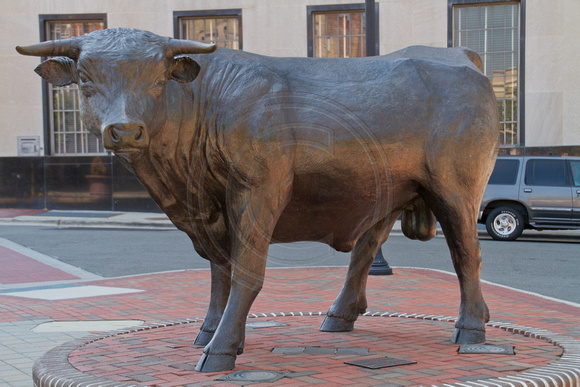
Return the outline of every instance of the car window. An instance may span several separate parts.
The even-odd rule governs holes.
[[[527,162],[526,169],[525,182],[527,185],[550,186],[566,186],[565,164],[563,160],[545,160],[541,159],[539,160],[530,160]]]
[[[570,165],[572,174],[572,179],[573,185],[578,186],[580,186],[580,161],[570,161]]]
[[[520,160],[514,159],[498,159],[496,163],[488,184],[499,185],[513,185],[516,183],[517,175],[520,163]]]

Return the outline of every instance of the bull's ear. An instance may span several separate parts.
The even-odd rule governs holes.
[[[193,81],[198,75],[200,71],[201,67],[196,61],[191,58],[187,56],[180,56],[173,58],[169,71],[170,78],[179,82],[184,83],[188,83]]]
[[[56,86],[65,86],[76,82],[76,76],[75,63],[72,59],[65,57],[57,57],[46,60],[36,67],[35,72],[48,82]]]

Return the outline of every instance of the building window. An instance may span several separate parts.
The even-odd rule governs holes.
[[[83,126],[80,119],[79,95],[77,84],[61,87],[47,84],[45,89],[46,113],[46,122],[48,127],[50,143],[45,144],[45,148],[50,150],[50,155],[95,154],[101,154],[106,153],[102,143],[101,139],[89,133]],[[98,30],[106,28],[105,15],[41,15],[40,18],[42,35],[40,40],[57,40],[80,36]]]
[[[174,12],[174,35],[176,38],[194,40],[209,43],[214,43],[221,47],[239,50],[242,50],[242,22],[241,9],[235,9],[231,10],[201,11],[194,11]]]
[[[517,146],[520,142],[520,113],[522,89],[520,86],[522,77],[520,54],[520,2],[497,2],[490,4],[458,4],[453,6],[453,46],[467,46],[480,54],[485,74],[492,83],[498,103],[501,127],[500,134],[500,143],[505,146]]]
[[[350,4],[348,5],[320,6],[308,6],[308,57],[339,58],[362,57],[366,56],[366,23],[365,4]],[[375,34],[376,38],[377,46],[376,52],[378,52],[378,27]],[[375,9],[376,18],[378,21],[378,3]]]

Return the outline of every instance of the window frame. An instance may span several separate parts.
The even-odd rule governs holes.
[[[212,18],[237,17],[238,21],[238,33],[239,39],[238,46],[240,51],[243,51],[243,34],[242,13],[242,9],[220,9],[216,10],[206,10],[184,11],[173,11],[173,34],[175,39],[180,39],[180,28],[179,21],[183,18]]]
[[[500,147],[505,148],[524,147],[526,143],[525,128],[525,63],[526,11],[526,0],[448,0],[448,13],[447,22],[448,38],[447,47],[453,47],[454,29],[454,6],[481,6],[500,5],[506,3],[519,3],[519,39],[518,90],[517,100],[518,108],[518,131],[516,144],[501,144]]]
[[[338,13],[343,12],[348,13],[354,11],[365,11],[365,3],[355,3],[351,4],[341,4],[327,5],[307,6],[307,43],[308,57],[314,57],[314,29],[313,18],[316,13]],[[379,55],[380,46],[379,39],[380,34],[379,31],[379,3],[375,3],[375,51],[376,55]],[[366,33],[366,25],[365,27],[365,35]],[[366,44],[366,38],[365,40],[365,46]]]
[[[515,186],[518,180],[518,177],[521,164],[521,160],[516,158],[511,159],[509,158],[498,158],[495,165],[491,176],[488,182],[488,185],[506,185]],[[509,176],[509,181],[505,178]],[[508,176],[507,172],[511,173]],[[505,172],[507,174],[501,174]]]
[[[529,186],[548,187],[567,187],[571,185],[569,182],[568,171],[569,166],[566,160],[557,158],[549,159],[541,158],[536,159],[529,159],[526,164],[524,172],[524,181],[525,185]],[[562,175],[563,181],[559,184],[549,184],[536,182],[537,176],[545,176],[536,173],[536,169],[537,165],[541,165],[542,162],[544,165],[553,164],[558,164],[561,168]]]
[[[568,160],[567,165],[568,163],[568,168],[570,179],[570,185],[574,187],[580,187],[580,180],[576,182],[574,171],[575,173],[575,168],[572,167],[573,162],[574,164],[578,163],[578,167],[580,170],[580,160]]]
[[[51,124],[52,120],[51,115],[52,115],[50,95],[50,88],[48,82],[43,80],[42,85],[44,140],[44,147],[45,155],[50,156],[68,157],[89,156],[100,156],[108,154],[107,151],[95,153],[55,153],[55,141],[53,129]],[[39,14],[39,21],[40,42],[47,41],[47,23],[52,22],[81,21],[98,20],[102,21],[104,25],[104,29],[108,28],[107,23],[107,13],[84,13],[82,14]],[[41,62],[48,58],[43,56]]]

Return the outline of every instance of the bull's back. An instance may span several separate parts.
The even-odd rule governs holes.
[[[298,109],[299,119],[306,116],[308,122],[321,121],[336,131],[335,136],[371,137],[387,144],[408,139],[410,134],[416,139],[429,137],[438,125],[437,120],[440,115],[456,116],[468,102],[471,108],[478,105],[495,107],[495,98],[489,81],[478,69],[478,54],[462,49],[433,48],[415,46],[385,56],[344,59],[328,59],[296,58],[288,60],[275,58],[269,67],[284,79],[298,106],[309,105],[310,110],[306,112]]]

